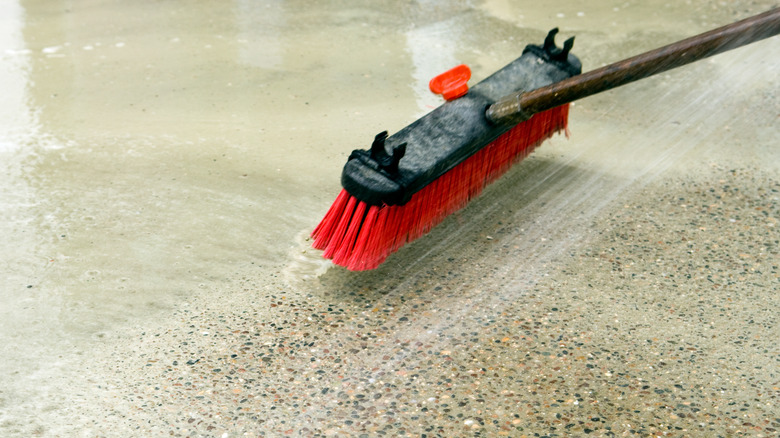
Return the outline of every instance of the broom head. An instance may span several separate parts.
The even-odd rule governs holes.
[[[486,187],[552,135],[566,129],[569,109],[567,104],[537,114],[513,126],[495,126],[485,118],[485,109],[505,95],[522,90],[529,91],[580,73],[581,67],[579,60],[566,50],[557,49],[554,42],[555,29],[548,34],[543,46],[528,45],[522,56],[476,85],[463,96],[462,84],[457,81],[431,80],[431,87],[444,94],[445,88],[458,91],[446,97],[453,99],[390,137],[385,133],[378,134],[371,149],[353,151],[342,173],[343,189],[322,220],[312,233],[313,247],[323,251],[323,256],[350,270],[367,270],[376,268],[391,254],[406,244],[422,236],[452,213],[462,208]],[[469,73],[459,66],[451,71],[455,75],[468,79]]]

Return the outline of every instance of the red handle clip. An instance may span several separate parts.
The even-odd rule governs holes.
[[[450,101],[465,95],[468,91],[468,87],[467,83],[471,76],[471,70],[467,65],[461,64],[433,78],[429,83],[429,87],[432,92],[443,96],[445,100]]]

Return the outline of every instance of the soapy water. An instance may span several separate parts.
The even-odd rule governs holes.
[[[291,286],[302,289],[306,287],[300,283],[313,280],[326,273],[334,265],[331,261],[322,257],[320,251],[314,250],[311,246],[312,241],[309,235],[310,231],[305,229],[296,234],[290,249],[288,258],[289,262],[285,266],[283,270],[285,279]]]

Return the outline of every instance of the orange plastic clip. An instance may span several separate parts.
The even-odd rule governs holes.
[[[467,65],[461,64],[433,78],[429,83],[429,87],[432,92],[443,96],[445,100],[450,101],[465,95],[468,91],[468,85],[467,83],[471,76],[471,70]]]

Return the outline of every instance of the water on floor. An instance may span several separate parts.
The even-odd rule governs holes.
[[[428,235],[398,252],[376,271],[355,274],[333,266],[309,247],[308,235],[338,194],[340,170],[351,149],[365,148],[380,130],[396,131],[442,103],[426,89],[429,78],[461,62],[470,65],[477,81],[519,56],[526,43],[540,43],[549,28],[560,27],[562,39],[576,34],[575,51],[588,70],[769,9],[773,1],[445,1],[313,2],[290,0],[212,2],[91,0],[82,2],[14,0],[0,2],[0,235],[0,436],[380,436],[568,436],[573,435],[772,436],[780,430],[777,380],[778,232],[780,172],[777,37],[575,103],[570,116],[571,138],[557,136]]]

